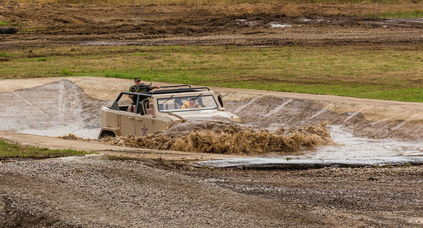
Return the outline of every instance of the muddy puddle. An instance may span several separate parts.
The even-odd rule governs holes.
[[[206,123],[190,122],[176,127],[167,132],[145,137],[122,137],[104,142],[110,144],[146,148],[216,153],[247,154],[261,157],[240,158],[235,160],[207,161],[198,164],[219,167],[245,165],[255,165],[264,166],[271,164],[295,164],[346,165],[378,165],[387,163],[404,162],[418,163],[423,155],[423,145],[420,140],[423,136],[421,125],[416,125],[409,121],[386,120],[370,121],[358,110],[354,112],[335,112],[332,104],[303,99],[284,98],[269,96],[257,96],[244,99],[237,99],[245,94],[233,94],[226,95],[225,105],[227,110],[237,114],[243,120],[243,124],[233,124],[222,122]],[[51,136],[61,136],[71,134],[81,138],[96,139],[100,125],[100,108],[110,103],[110,101],[100,101],[87,96],[82,89],[70,81],[62,80],[47,85],[8,93],[0,93],[0,103],[4,108],[0,110],[0,130],[14,130],[24,133]],[[327,126],[321,124],[326,122]]]

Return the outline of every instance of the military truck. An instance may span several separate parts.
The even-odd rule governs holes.
[[[143,136],[164,131],[177,124],[190,120],[221,118],[228,119],[239,123],[239,117],[232,113],[225,111],[223,104],[222,96],[218,95],[207,87],[193,87],[190,85],[175,85],[173,86],[166,86],[144,93],[121,92],[110,107],[103,107],[101,111],[101,130],[97,138],[134,135],[139,136]]]

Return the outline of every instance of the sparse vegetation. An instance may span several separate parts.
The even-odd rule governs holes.
[[[11,23],[4,21],[0,21],[0,26],[10,25],[9,24]]]
[[[45,148],[41,148],[22,146],[14,144],[8,143],[0,139],[0,159],[17,158],[31,158],[38,159],[47,158],[51,158],[67,156],[72,156],[81,155],[92,154],[92,152],[88,152],[72,150],[52,150]]]
[[[388,13],[384,13],[380,15],[381,17],[394,18],[412,18],[423,17],[423,10],[414,10],[414,11],[396,12]]]

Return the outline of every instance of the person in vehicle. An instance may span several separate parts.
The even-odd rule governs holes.
[[[160,88],[160,86],[156,86],[148,85],[144,83],[142,83],[141,79],[138,77],[137,76],[134,80],[134,85],[133,85],[129,88],[129,92],[145,93],[149,92],[154,89]]]
[[[190,99],[186,100],[182,106],[179,108],[184,109],[198,108],[202,108],[202,106],[197,103],[197,99]]]
[[[148,85],[144,83],[143,84],[141,80],[139,77],[135,77],[137,78],[134,78],[134,85],[133,85],[129,88],[129,92],[140,93],[145,93],[149,92],[154,89],[160,88],[160,86],[156,86]],[[136,96],[132,95],[129,95],[129,96],[132,100],[132,102],[128,109],[129,112],[133,112],[135,111],[136,99],[137,99]]]

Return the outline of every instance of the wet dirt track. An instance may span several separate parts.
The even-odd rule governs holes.
[[[34,47],[54,45],[230,45],[245,45],[249,46],[266,45],[366,45],[377,44],[394,45],[403,44],[422,45],[423,21],[414,19],[384,19],[368,17],[351,16],[354,10],[350,5],[344,5],[334,6],[339,13],[326,12],[325,6],[310,12],[300,7],[292,12],[285,6],[258,6],[249,4],[230,7],[215,6],[211,7],[203,6],[194,7],[172,6],[115,7],[99,6],[57,6],[48,4],[43,6],[0,6],[0,19],[21,26],[19,33],[8,35],[1,35],[0,47],[10,49],[17,47]]]

